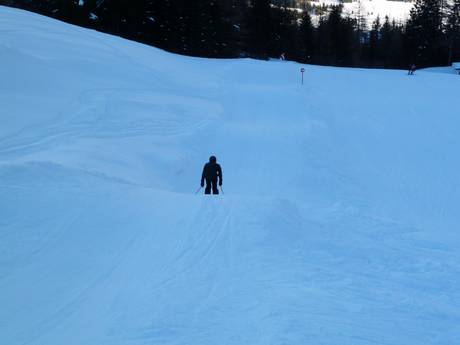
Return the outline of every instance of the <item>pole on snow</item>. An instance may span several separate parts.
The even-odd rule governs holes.
[[[222,194],[225,194],[222,188],[222,186],[220,186],[220,191],[221,189]]]
[[[304,82],[304,76],[305,68],[302,67],[300,70],[301,74],[301,83],[303,86]]]
[[[198,193],[203,187],[200,186],[199,188],[195,193],[195,195],[198,194]]]

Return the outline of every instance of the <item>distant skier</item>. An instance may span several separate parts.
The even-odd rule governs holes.
[[[408,75],[413,75],[416,70],[416,66],[415,64],[411,64],[409,67]]]
[[[219,186],[222,186],[222,170],[220,165],[216,163],[217,160],[215,156],[211,156],[208,163],[205,164],[203,170],[201,180],[201,187],[205,186],[204,185],[204,181],[206,180],[205,194],[211,194],[211,188],[213,194],[220,194],[217,185],[217,181],[219,184]]]

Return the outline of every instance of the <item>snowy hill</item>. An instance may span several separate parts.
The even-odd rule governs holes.
[[[390,21],[395,20],[396,22],[403,23],[409,18],[410,11],[415,3],[412,2],[404,1],[382,0],[361,0],[357,1],[352,1],[343,3],[344,10],[344,14],[348,15],[354,18],[364,17],[370,29],[373,22],[377,17],[380,17],[380,23],[384,22],[386,16],[389,16]],[[336,0],[320,0],[316,2],[312,2],[312,4],[329,5],[337,5],[343,2]]]
[[[408,1],[380,0],[360,0],[346,1],[346,2],[338,0],[318,0],[309,2],[313,9],[310,12],[314,19],[315,23],[318,23],[319,17],[322,13],[321,8],[325,6],[334,6],[343,5],[343,15],[348,16],[355,19],[362,18],[366,24],[368,30],[370,30],[374,21],[379,17],[381,25],[387,16],[392,23],[393,19],[397,23],[405,23],[408,19],[410,15],[410,12],[414,5],[414,2]],[[304,10],[300,8],[289,8],[289,9],[300,13]],[[283,4],[281,1],[281,7]]]
[[[9,345],[194,344],[285,344],[360,345],[457,344],[460,337],[460,216],[458,209],[460,202],[460,120],[455,102],[460,89],[459,75],[419,71],[412,78],[403,71],[368,70],[306,66],[305,85],[300,86],[300,64],[246,60],[212,60],[183,57],[18,10],[0,7],[1,107],[0,154],[0,343]],[[214,153],[223,167],[225,196],[211,197],[196,194],[203,164]]]

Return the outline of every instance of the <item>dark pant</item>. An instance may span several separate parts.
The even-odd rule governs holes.
[[[206,183],[205,194],[211,194],[211,188],[213,194],[219,194],[218,188],[217,185],[217,176],[216,178],[208,179],[206,179]]]

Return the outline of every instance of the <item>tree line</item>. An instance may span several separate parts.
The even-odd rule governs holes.
[[[420,67],[446,65],[460,60],[460,0],[416,0],[408,20],[402,24],[388,18],[378,18],[369,25],[364,15],[352,17],[343,14],[343,5],[312,8],[309,2],[302,2],[303,11],[293,11],[292,6],[299,6],[299,2],[294,0],[129,0],[0,0],[1,4],[27,9],[71,23],[145,43],[176,53],[193,56],[223,58],[234,57],[275,58],[284,53],[287,59],[305,63],[339,66],[360,67],[404,68],[413,63]]]

